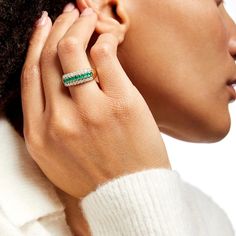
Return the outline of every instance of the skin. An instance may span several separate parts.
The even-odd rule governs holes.
[[[62,190],[61,197],[66,201],[68,221],[78,235],[90,235],[86,223],[76,208],[78,199],[85,196],[100,184],[121,174],[139,170],[143,167],[159,167],[170,168],[167,154],[158,129],[168,134],[187,141],[202,142],[214,142],[223,138],[230,129],[230,120],[228,106],[231,97],[226,87],[227,81],[236,77],[236,70],[234,59],[236,52],[236,28],[221,5],[212,0],[186,1],[144,1],[138,0],[116,1],[112,0],[82,1],[77,0],[77,6],[81,11],[89,5],[99,14],[97,20],[90,17],[65,34],[65,25],[68,29],[78,16],[69,13],[63,18],[65,24],[62,28],[60,17],[50,37],[46,39],[51,29],[51,23],[35,31],[22,75],[22,98],[24,118],[24,131],[27,148],[31,155],[51,181]],[[87,55],[91,65],[97,68],[102,90],[108,97],[102,99],[95,87],[95,82],[89,82],[86,86],[66,89],[59,83],[62,71],[66,73],[76,70],[78,65],[83,68],[88,66],[88,61],[84,60],[86,54],[81,51],[81,44],[88,46]],[[102,34],[96,50],[90,50],[88,29],[96,30],[90,41],[93,46],[97,41],[97,36]],[[121,151],[130,154],[125,162],[121,157]],[[84,39],[76,44],[80,50],[75,54],[75,40]],[[63,69],[58,68],[59,63],[54,62],[57,54]],[[67,63],[72,56],[78,64]],[[104,133],[102,142],[110,145],[101,145],[100,133]],[[116,4],[116,12],[112,12],[111,4]],[[65,114],[71,119],[62,119],[61,114]],[[136,86],[140,94],[132,87],[130,81]],[[109,150],[113,158],[106,155]],[[95,156],[96,163],[89,158]],[[116,53],[123,69],[116,59]],[[85,147],[82,137],[87,141]],[[142,96],[151,110],[151,114]],[[110,172],[110,166],[116,167]],[[146,155],[148,149],[151,155]],[[40,85],[40,74],[42,81]]]
[[[176,138],[193,142],[213,142],[221,140],[228,132],[230,128],[230,118],[228,105],[231,98],[226,85],[228,80],[236,79],[236,68],[234,60],[236,55],[236,26],[230,18],[220,1],[210,0],[190,0],[186,1],[180,0],[165,1],[161,0],[148,0],[144,4],[142,0],[126,0],[124,4],[131,23],[124,42],[118,50],[118,55],[122,65],[129,77],[142,94],[149,106],[161,131]]]
[[[91,66],[85,52],[89,41],[96,27],[98,15],[93,11],[86,15],[84,10],[81,15],[77,8],[69,12],[65,11],[55,20],[54,25],[48,17],[44,25],[37,24],[31,40],[26,59],[21,76],[21,87],[24,124],[24,134],[25,142],[28,152],[51,182],[66,194],[60,195],[65,203],[68,223],[78,236],[82,230],[88,231],[84,220],[77,207],[79,202],[83,208],[82,200],[99,186],[117,177],[152,168],[171,168],[166,150],[157,125],[147,104],[137,89],[126,75],[117,57],[117,47],[122,38],[118,33],[126,31],[106,32],[101,33],[90,51],[91,58],[97,71],[99,84],[94,80],[78,86],[65,87],[61,81],[62,73],[67,73]],[[98,26],[102,30],[103,26]]]

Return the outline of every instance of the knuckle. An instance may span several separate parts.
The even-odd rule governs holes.
[[[75,53],[75,51],[77,51],[80,46],[80,44],[79,40],[75,37],[69,36],[71,37],[66,37],[60,40],[57,47],[58,51],[58,52],[69,53]]]
[[[127,119],[135,114],[137,105],[136,106],[137,102],[134,95],[130,95],[129,96],[116,99],[115,98],[112,102],[111,108],[114,115],[119,118],[125,118]]]
[[[48,140],[59,141],[62,137],[62,130],[60,126],[56,123],[49,122],[51,123],[48,125],[48,129],[47,134]]]
[[[35,47],[35,44],[36,46],[41,39],[41,35],[40,35],[36,33],[35,34],[34,33],[29,41],[28,48],[31,49]]]
[[[129,113],[130,112],[132,107],[131,102],[127,99],[118,99],[120,100],[116,100],[115,103],[114,101],[112,107],[113,111],[117,114]]]
[[[39,68],[38,66],[33,64],[28,64],[30,65],[25,65],[23,69],[23,77],[28,78],[28,77],[32,77],[32,76],[34,77],[39,75]]]
[[[57,51],[56,47],[51,45],[47,45],[47,47],[46,45],[44,49],[43,49],[41,57],[42,61],[46,62],[51,60],[55,58],[57,55]]]
[[[52,140],[61,142],[61,140],[72,138],[78,135],[78,133],[77,129],[75,129],[73,125],[68,119],[64,118],[60,115],[60,116],[54,114],[54,115],[51,116],[48,122],[48,129],[47,133],[50,139]]]
[[[92,128],[90,127],[96,128],[103,127],[103,126],[106,122],[105,116],[101,114],[105,114],[104,113],[100,111],[102,110],[98,111],[97,109],[91,109],[88,111],[80,111],[80,115],[81,119],[85,125],[86,126]]]
[[[64,24],[67,20],[67,16],[64,14],[62,14],[58,16],[55,21],[54,24]]]
[[[104,42],[102,43],[96,44],[92,47],[90,52],[92,57],[108,57],[112,55],[112,47],[108,42]]]
[[[22,76],[24,87],[29,87],[31,83],[33,78],[37,77],[37,79],[40,75],[40,71],[39,66],[33,64],[29,64],[28,66],[28,64],[23,67],[21,76]]]

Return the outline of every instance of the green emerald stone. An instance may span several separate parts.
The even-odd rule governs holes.
[[[82,79],[92,77],[92,72],[86,72],[86,73],[78,75],[76,75],[70,78],[64,79],[64,83],[68,83],[73,82],[79,79]]]

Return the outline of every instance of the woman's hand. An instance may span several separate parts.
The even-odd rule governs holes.
[[[97,23],[97,14],[84,15],[79,13],[78,8],[72,11],[63,13],[58,17],[53,25],[49,17],[44,26],[37,26],[31,38],[26,60],[22,72],[21,81],[24,122],[24,135],[27,148],[32,157],[50,180],[58,187],[67,193],[79,199],[96,189],[98,185],[122,175],[150,168],[170,168],[167,153],[158,128],[152,115],[144,99],[128,78],[121,66],[117,57],[118,39],[111,33],[101,34],[91,49],[90,54],[98,75],[99,84],[95,80],[76,86],[64,87],[61,79],[63,74],[91,67],[86,54],[86,49]]]

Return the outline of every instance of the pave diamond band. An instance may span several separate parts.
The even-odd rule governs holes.
[[[94,69],[90,68],[86,68],[81,70],[69,73],[63,75],[62,79],[63,81],[63,83],[66,87],[75,85],[80,84],[91,81],[92,80],[96,77],[96,71]]]

